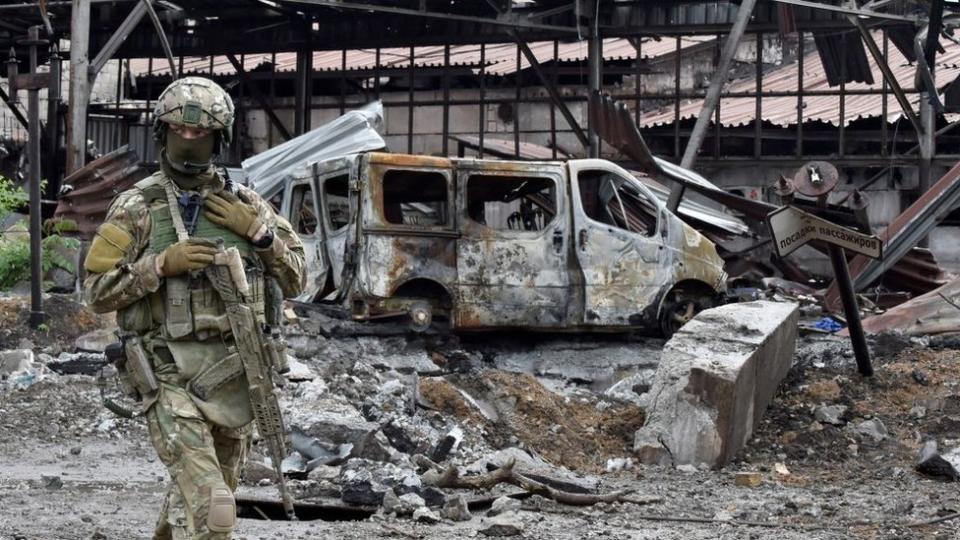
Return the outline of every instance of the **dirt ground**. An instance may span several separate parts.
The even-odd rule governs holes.
[[[883,344],[875,346],[876,376],[868,380],[857,375],[848,344],[835,338],[802,338],[793,367],[752,440],[730,465],[721,470],[680,470],[636,465],[626,470],[603,472],[607,458],[630,457],[631,434],[643,420],[643,410],[627,404],[604,408],[588,398],[551,393],[535,377],[490,369],[423,379],[419,392],[434,408],[480,427],[494,446],[522,443],[553,463],[599,477],[602,491],[631,488],[641,502],[580,508],[560,506],[537,498],[525,500],[521,515],[524,539],[602,539],[829,539],[960,538],[960,518],[928,525],[916,525],[960,512],[960,492],[956,484],[921,475],[913,469],[918,450],[925,440],[936,438],[944,449],[960,445],[960,351],[914,344],[897,352]],[[24,389],[0,388],[0,540],[149,539],[167,480],[139,421],[118,419],[102,408],[94,378],[81,375],[49,376]],[[241,519],[237,539],[378,538],[456,539],[482,536],[483,511],[475,511],[473,520],[426,525],[404,518],[377,516],[361,521],[273,522]],[[469,388],[495,405],[504,399],[511,404],[496,422],[484,418],[462,401],[456,388]],[[882,422],[889,434],[877,442],[856,432],[851,427],[871,418]],[[822,405],[847,406],[837,425],[818,422],[815,411]],[[763,479],[758,487],[740,487],[733,480],[742,471],[758,471]],[[240,494],[275,499],[273,488],[244,485]]]
[[[56,351],[71,347],[77,337],[90,331],[107,325],[114,320],[112,315],[100,315],[73,301],[69,295],[47,294],[43,302],[43,310],[47,317],[46,323],[38,329],[33,329],[28,325],[30,300],[29,296],[16,296],[0,297],[0,349],[22,348],[25,341],[41,349],[50,348]]]

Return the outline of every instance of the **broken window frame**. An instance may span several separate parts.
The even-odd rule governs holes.
[[[458,179],[461,193],[459,213],[463,221],[503,235],[526,235],[535,237],[543,234],[553,228],[561,212],[559,191],[563,185],[562,179],[558,175],[543,171],[512,171],[474,169],[461,172]],[[552,183],[554,208],[551,209],[534,200],[529,201],[548,217],[539,229],[533,230],[502,228],[479,222],[472,218],[469,213],[470,193],[470,183],[477,177],[484,177],[491,182],[501,181],[516,178],[544,180]],[[529,197],[538,192],[517,197],[514,201]]]
[[[387,230],[417,232],[450,233],[457,228],[457,213],[455,205],[455,188],[453,180],[453,173],[452,168],[407,166],[384,163],[371,163],[368,167],[364,167],[363,174],[363,183],[368,186],[365,191],[372,200],[363,202],[363,229],[368,230]],[[384,180],[390,171],[400,171],[417,172],[440,175],[446,180],[445,221],[440,224],[419,225],[407,223],[400,224],[389,221],[385,215],[384,198]]]
[[[292,182],[289,186],[289,209],[285,214],[290,216],[290,225],[297,235],[304,238],[314,239],[320,234],[321,222],[321,215],[316,212],[319,207],[317,197],[312,180],[309,178]],[[301,186],[305,186],[313,201],[314,215],[315,225],[312,233],[300,232],[300,217],[294,206],[297,202],[297,191]]]
[[[320,196],[320,202],[327,233],[332,235],[340,232],[349,227],[352,220],[350,205],[350,186],[351,172],[349,168],[344,168],[327,172],[319,176],[317,183]],[[342,196],[347,206],[347,221],[341,226],[335,228],[329,206],[328,194],[326,190],[327,182],[337,179],[345,176],[347,192]]]
[[[598,225],[615,228],[616,230],[643,238],[652,239],[660,236],[664,226],[663,219],[664,207],[651,191],[634,177],[619,167],[599,164],[586,166],[578,169],[571,179],[571,183],[575,185],[576,191],[575,195],[586,219]],[[620,220],[607,209],[614,224],[600,221],[589,215],[583,203],[583,194],[580,182],[581,175],[593,172],[601,172],[614,177],[613,179],[607,178],[603,180],[612,184],[613,193],[624,217],[624,227],[616,223]],[[626,209],[619,191],[619,186],[628,185],[636,190],[637,194],[647,199],[654,210],[653,215],[655,222],[653,228],[646,234],[629,228]],[[604,185],[601,181],[597,195],[599,197]]]

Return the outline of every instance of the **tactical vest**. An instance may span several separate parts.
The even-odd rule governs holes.
[[[139,333],[160,328],[162,337],[168,340],[204,340],[229,332],[230,326],[225,314],[226,310],[217,292],[202,272],[165,278],[161,288],[136,304],[118,312],[118,324],[122,330]],[[167,192],[169,179],[165,179],[161,173],[157,173],[135,184],[134,188],[140,191],[150,212],[151,228],[147,252],[157,254],[178,241],[178,233],[172,212],[180,213],[179,205],[172,207]],[[264,324],[264,269],[259,257],[246,239],[208,220],[201,212],[191,237],[223,241],[225,247],[237,247],[244,261],[251,296],[250,301],[260,322]]]

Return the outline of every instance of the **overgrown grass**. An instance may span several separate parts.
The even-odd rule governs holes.
[[[29,229],[26,220],[22,219],[11,227],[17,232],[3,231],[0,235],[0,290],[8,290],[18,283],[30,279],[30,248],[28,235],[23,233]],[[63,252],[79,248],[79,241],[61,235],[76,228],[76,224],[68,220],[62,221],[48,221],[44,226],[42,244],[42,268],[44,273],[58,267],[71,272],[76,272],[75,264],[62,254]],[[0,221],[5,221],[9,216],[28,202],[28,196],[22,187],[16,186],[7,178],[0,176]]]

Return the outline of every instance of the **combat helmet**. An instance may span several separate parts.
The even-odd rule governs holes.
[[[202,77],[191,76],[178,79],[169,85],[160,95],[153,111],[153,128],[155,140],[163,143],[167,125],[174,124],[213,130],[219,134],[221,144],[230,144],[234,119],[234,106],[231,98],[225,90],[213,81]]]

